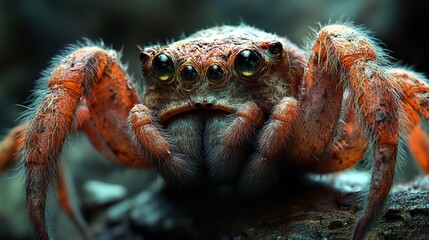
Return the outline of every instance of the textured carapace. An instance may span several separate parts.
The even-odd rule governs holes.
[[[216,109],[231,113],[235,113],[240,106],[249,101],[255,102],[268,117],[273,106],[286,96],[297,96],[302,75],[303,66],[297,67],[297,59],[288,59],[296,57],[289,52],[295,52],[299,49],[287,40],[248,26],[238,28],[230,26],[222,26],[204,30],[192,35],[185,39],[162,47],[158,46],[145,48],[141,54],[148,56],[143,61],[143,72],[146,89],[142,101],[153,113],[162,124],[170,117],[181,112],[197,109]],[[173,64],[171,75],[166,79],[160,79],[155,72],[154,67],[158,55],[163,55],[169,58]],[[182,73],[189,66],[196,70],[196,78],[192,81],[188,81],[182,77]],[[257,55],[259,62],[252,67],[251,56],[240,62],[240,56],[243,52]],[[214,66],[223,75],[217,79],[211,78],[210,71]],[[246,68],[240,65],[251,65]],[[277,46],[277,52],[272,49]]]

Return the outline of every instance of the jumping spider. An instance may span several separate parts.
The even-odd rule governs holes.
[[[273,185],[282,173],[280,165],[316,173],[330,173],[350,168],[360,161],[368,149],[372,149],[372,177],[366,205],[351,234],[351,239],[362,239],[371,227],[371,223],[382,206],[391,189],[398,149],[398,138],[404,135],[415,159],[428,171],[426,153],[428,138],[422,128],[422,119],[429,119],[429,85],[423,77],[408,70],[392,67],[379,46],[361,30],[349,23],[324,26],[318,31],[309,50],[302,50],[285,38],[244,25],[215,27],[200,31],[182,40],[163,46],[153,46],[142,49],[140,55],[144,86],[143,93],[138,93],[115,51],[94,45],[82,46],[71,51],[53,66],[53,71],[39,82],[44,90],[37,91],[37,97],[24,124],[15,128],[0,145],[1,167],[12,160],[20,148],[24,159],[26,182],[26,197],[30,216],[38,239],[48,239],[45,217],[46,190],[51,182],[57,181],[60,203],[80,225],[79,217],[70,209],[60,168],[59,157],[66,138],[74,131],[83,130],[95,148],[106,158],[114,162],[137,168],[155,168],[169,183],[192,184],[205,174],[215,181],[235,180],[243,191],[261,191]]]

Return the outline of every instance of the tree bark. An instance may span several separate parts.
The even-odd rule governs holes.
[[[366,186],[367,182],[355,181],[350,173],[345,173],[340,176],[321,180],[311,180],[293,177],[284,182],[268,193],[257,196],[243,196],[234,186],[213,184],[203,184],[199,188],[187,190],[161,186],[157,182],[147,190],[132,198],[126,199],[105,209],[99,209],[100,213],[92,222],[98,229],[95,233],[95,239],[113,239],[117,238],[136,239],[192,239],[337,239],[349,239],[356,219],[364,203],[365,195],[361,190]],[[404,184],[394,186],[379,219],[366,239],[429,239],[429,175]]]

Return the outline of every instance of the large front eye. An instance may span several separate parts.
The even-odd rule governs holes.
[[[252,50],[242,50],[236,57],[234,66],[236,71],[240,76],[245,77],[249,77],[253,76],[258,73],[259,69],[260,71],[262,61],[262,57],[256,52]]]
[[[174,66],[173,62],[167,55],[163,54],[159,54],[153,59],[152,64],[152,70],[155,76],[160,80],[165,81],[171,78],[174,72]]]

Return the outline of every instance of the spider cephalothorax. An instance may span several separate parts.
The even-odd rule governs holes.
[[[309,51],[302,50],[285,38],[246,26],[220,26],[201,31],[184,39],[165,46],[145,47],[140,54],[144,84],[143,93],[137,92],[114,51],[97,46],[83,46],[71,52],[55,65],[54,69],[42,84],[48,88],[41,93],[27,122],[13,131],[1,144],[0,162],[11,161],[21,142],[25,142],[22,148],[26,170],[26,189],[29,212],[39,239],[48,239],[44,212],[47,187],[58,171],[58,158],[66,138],[72,131],[83,130],[100,153],[108,159],[128,166],[142,168],[155,167],[167,181],[182,184],[191,184],[198,181],[201,175],[207,175],[215,181],[236,181],[241,189],[248,192],[265,190],[274,184],[285,166],[309,172],[326,173],[350,168],[360,161],[368,149],[372,148],[372,176],[367,205],[358,219],[352,234],[353,239],[363,238],[388,195],[392,183],[400,133],[407,137],[411,151],[424,168],[427,161],[425,150],[428,139],[421,127],[421,118],[429,118],[429,86],[421,76],[409,71],[390,67],[379,47],[361,31],[350,24],[324,26],[317,34]],[[65,189],[60,173],[57,186],[60,192]],[[59,195],[65,210],[69,204],[64,194]]]

